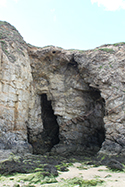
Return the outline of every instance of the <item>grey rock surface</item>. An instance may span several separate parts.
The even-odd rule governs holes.
[[[125,154],[125,43],[111,45],[107,45],[99,47],[93,50],[84,51],[74,50],[65,50],[61,48],[52,46],[40,48],[24,43],[23,39],[15,28],[6,22],[0,22],[0,149],[10,149],[15,153],[19,153],[32,152],[36,154],[42,154],[49,151],[53,154],[82,154],[86,152],[91,152],[95,153],[99,151],[105,154]]]

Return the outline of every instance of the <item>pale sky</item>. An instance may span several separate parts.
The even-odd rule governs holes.
[[[14,25],[21,34],[26,42],[34,45],[42,47],[48,45],[52,45],[61,47],[67,49],[91,49],[99,46],[104,44],[108,44],[120,42],[125,42],[125,0],[0,0],[0,20],[9,22],[10,24]]]

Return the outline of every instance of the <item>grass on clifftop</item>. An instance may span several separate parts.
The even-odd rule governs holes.
[[[114,53],[115,51],[113,49],[109,48],[100,48],[99,50],[110,53]]]
[[[1,21],[0,20],[0,25],[2,25],[6,23],[7,22]]]
[[[123,45],[125,44],[125,42],[120,42],[119,43],[115,43],[112,45],[116,46]]]

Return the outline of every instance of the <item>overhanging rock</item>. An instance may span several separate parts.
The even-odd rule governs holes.
[[[86,152],[91,152],[95,153],[99,151],[108,154],[125,154],[125,149],[125,87],[125,44],[123,43],[112,45],[107,45],[99,47],[93,50],[84,51],[74,50],[66,50],[57,47],[51,46],[43,48],[38,48],[25,43],[16,29],[6,22],[0,22],[0,78],[0,149],[10,149],[16,153],[32,152],[36,154],[41,154],[50,151],[55,154],[83,154]]]

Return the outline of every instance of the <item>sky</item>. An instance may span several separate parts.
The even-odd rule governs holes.
[[[52,45],[61,47],[65,49],[82,49],[80,50],[92,49],[101,45],[107,44],[111,44],[119,42],[125,42],[125,0],[0,0],[0,21],[6,21],[15,26],[20,33],[23,37],[26,42],[36,46],[43,47],[43,46]]]

